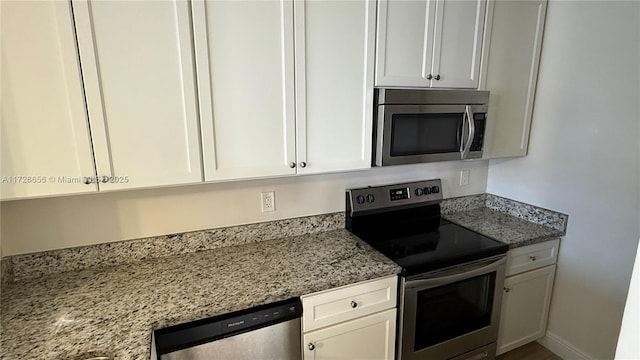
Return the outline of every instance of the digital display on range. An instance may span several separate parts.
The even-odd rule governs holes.
[[[408,199],[409,195],[408,188],[399,188],[397,189],[391,189],[390,192],[390,199],[393,200],[397,200]]]

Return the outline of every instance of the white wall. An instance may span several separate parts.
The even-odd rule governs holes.
[[[625,307],[621,329],[617,345],[615,359],[622,360],[640,359],[640,345],[637,340],[640,336],[640,249],[638,249],[635,260],[634,269],[632,273],[631,281]]]
[[[344,210],[344,188],[436,178],[443,179],[443,196],[450,197],[481,193],[485,193],[488,161],[464,161],[370,169],[366,171],[316,176],[309,176],[189,186],[43,199],[12,201],[1,203],[2,215],[1,222],[2,252],[4,256],[69,247],[131,239],[180,232],[342,211]],[[261,213],[260,204],[261,191],[275,191],[276,211],[272,213]],[[469,186],[459,187],[459,173],[461,169],[471,169]]]
[[[596,359],[613,359],[639,236],[640,210],[640,1],[550,1],[548,9],[529,155],[525,158],[490,161],[487,192],[570,214],[568,232],[561,245],[548,329],[555,345],[564,343],[575,350],[568,358],[584,355]]]

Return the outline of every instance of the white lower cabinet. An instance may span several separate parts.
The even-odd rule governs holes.
[[[497,344],[497,354],[501,354],[543,337],[546,331],[548,317],[556,266],[554,263],[553,265],[538,267],[532,270],[508,276],[505,280],[499,332]],[[517,249],[515,251],[526,251],[526,247]],[[557,246],[557,242],[548,242],[552,245]],[[512,257],[512,250],[507,257]],[[537,244],[530,247],[536,247]]]
[[[394,359],[395,354],[396,330],[397,276],[392,276],[307,295],[302,297],[303,309],[303,356],[304,360],[339,359],[350,359],[385,360]]]
[[[304,334],[303,339],[303,347],[304,359],[310,360],[339,359],[381,359],[390,360],[394,358],[396,321],[396,309],[386,311],[367,316]]]

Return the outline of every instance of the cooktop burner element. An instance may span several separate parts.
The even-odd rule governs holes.
[[[441,218],[439,204],[442,200],[441,183],[439,179],[419,182],[346,190],[346,228],[402,267],[404,276],[406,277],[506,253],[508,249],[507,245]]]

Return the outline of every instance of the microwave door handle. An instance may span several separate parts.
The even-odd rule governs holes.
[[[467,113],[465,107],[465,111],[463,114],[462,122],[457,136],[458,138],[459,150],[461,159],[465,159],[465,150],[466,146],[464,138],[465,138],[465,134],[467,133],[466,128],[468,126],[468,122],[466,120]]]
[[[467,159],[475,134],[475,124],[473,118],[473,114],[471,110],[471,105],[465,105],[465,112],[463,116],[463,121],[466,117],[468,124],[468,128],[469,128],[467,140],[461,155],[461,159]]]

